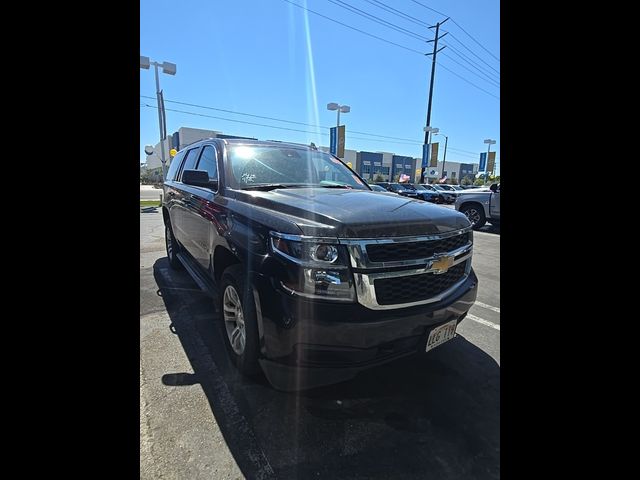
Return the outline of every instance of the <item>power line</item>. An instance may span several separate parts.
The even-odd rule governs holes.
[[[428,41],[427,38],[405,29],[397,25],[370,14],[347,3],[341,0],[328,0],[329,2],[367,19],[397,31],[407,36],[421,40]],[[443,53],[443,55],[450,59],[457,64],[482,80],[486,81],[499,88],[499,84],[490,78],[488,80],[484,77],[479,76],[479,75],[447,54]]]
[[[429,24],[415,17],[389,6],[382,2],[378,0],[365,0],[366,2],[378,7],[398,17],[424,27],[432,27]],[[474,52],[470,50],[477,58],[490,68],[495,71],[499,76],[499,72],[496,70],[483,59],[477,56]],[[470,63],[476,64],[462,54],[459,55],[463,57]],[[461,41],[456,38],[456,40],[468,49]],[[449,45],[448,45],[451,49],[455,51],[455,49]],[[453,38],[454,36],[452,33],[451,35]],[[455,23],[455,20],[451,20]]]
[[[366,2],[378,7],[399,17],[424,27],[430,27],[431,25],[416,18],[387,5],[377,0],[365,0]]]
[[[330,17],[324,15],[302,6],[295,3],[290,0],[282,0],[302,9],[317,15],[333,22],[341,25],[350,29],[357,31],[366,35],[415,53],[422,55],[425,54],[409,47],[404,46],[369,33],[359,29],[338,21]],[[451,70],[445,67],[444,68],[465,81],[471,85],[497,99],[500,98],[494,95],[473,83],[465,79]]]
[[[472,85],[480,90],[497,99],[500,100],[500,97],[494,95],[480,87],[469,81],[452,70],[448,68],[440,63],[437,64],[454,75],[458,77],[464,81]]]
[[[449,32],[451,36],[451,38],[455,40],[462,46],[478,59],[498,74],[500,73],[499,71],[494,68],[481,57],[472,50],[465,44],[454,35],[453,33]]]
[[[494,58],[500,63],[500,59],[497,57],[487,49],[477,40],[469,33],[459,24],[452,18],[453,23],[457,26],[473,40],[482,48]],[[447,16],[447,15],[419,2],[416,0],[411,0],[415,3],[442,16]]]
[[[170,100],[165,98],[163,102],[171,103],[205,109],[252,117],[305,126],[313,128],[318,128],[327,130],[331,127],[277,118],[224,109],[192,103]],[[422,143],[412,139],[406,138],[383,135],[360,131],[350,130],[350,133],[379,137],[385,139],[397,140],[401,141],[393,143],[400,143],[404,142],[412,144],[420,144]],[[467,153],[475,156],[479,153],[477,152],[468,151],[449,146],[448,149]],[[155,100],[155,97],[143,95],[140,95],[141,98]],[[148,106],[145,104],[141,104],[141,106]]]
[[[474,66],[477,70],[486,75],[490,77],[496,77],[496,79],[499,79],[500,73],[494,69],[492,69],[498,73],[493,73],[483,69],[482,67],[472,60],[466,55],[448,43],[442,43],[447,45],[449,49],[461,58],[462,58],[469,64]],[[493,67],[488,66],[491,68]],[[500,80],[495,80],[498,81]]]
[[[498,88],[500,87],[499,83],[486,76],[484,77],[481,76],[453,58],[449,55],[445,53],[442,53],[442,55],[448,58],[453,62],[457,64],[482,80],[483,80]]]
[[[239,115],[247,116],[286,123],[300,125],[315,128],[329,129],[331,127],[327,126],[317,125],[271,117],[253,114],[235,111],[197,104],[190,103],[172,100],[164,99],[164,102],[206,109]],[[364,132],[354,131],[350,131],[353,133],[378,137],[416,143],[416,140],[411,139],[375,134]],[[140,97],[153,100],[155,97],[140,95]]]
[[[265,127],[311,134],[318,135],[329,136],[329,133],[319,132],[314,132],[303,130],[264,124],[254,122],[250,122],[222,117],[175,109],[171,109],[165,108],[165,110],[190,115],[216,119],[238,123]],[[350,138],[360,140],[373,141],[409,145],[421,145],[421,142],[411,140],[405,141],[392,141],[384,139],[368,138],[350,136]],[[477,158],[477,153],[464,150],[449,146],[447,149],[464,153],[458,153],[458,155]],[[142,104],[139,106],[149,108],[158,109],[156,105]],[[368,133],[352,131],[354,133],[373,135],[377,135]],[[172,102],[172,101],[165,99],[165,102]],[[145,98],[153,98],[151,97],[141,96]],[[314,125],[302,124],[303,125],[313,126]],[[199,107],[202,108],[212,108],[210,107]],[[302,123],[300,122],[291,122],[294,123]],[[321,127],[327,129],[329,127]],[[173,103],[179,103],[174,101]]]
[[[277,126],[239,120],[216,116],[209,115],[181,110],[164,108],[168,111],[190,115],[216,119],[226,121],[277,129],[317,135],[329,136],[329,133],[319,132],[315,132],[303,130]],[[421,143],[415,141],[409,142],[400,142],[383,139],[367,138],[351,136],[350,138],[355,139],[391,143],[418,145]],[[150,108],[157,109],[157,106],[145,104],[142,106]]]
[[[404,49],[418,54],[423,55],[423,52],[404,46],[369,33],[359,29],[338,21],[330,17],[324,15],[312,10],[297,4],[289,0],[282,0],[302,9],[331,21],[338,24],[379,40],[396,46]]]
[[[395,30],[406,35],[419,40],[426,41],[429,39],[419,34],[404,28],[373,15],[366,12],[365,11],[353,6],[346,2],[339,0],[326,0],[342,8],[344,8],[358,15],[362,16],[382,25]]]
[[[456,25],[484,50],[499,62],[501,60],[497,57],[486,48],[477,40],[469,33],[459,24],[454,20],[453,19],[453,23]]]

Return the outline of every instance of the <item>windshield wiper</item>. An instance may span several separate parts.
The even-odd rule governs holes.
[[[318,186],[320,186],[324,188],[341,188],[352,189],[353,187],[347,184],[322,184]]]
[[[241,190],[253,190],[268,191],[276,189],[287,188],[298,188],[312,186],[312,184],[285,184],[273,183],[271,184],[261,184],[253,185],[241,188]]]

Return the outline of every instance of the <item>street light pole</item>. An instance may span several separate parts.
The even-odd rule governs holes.
[[[156,87],[157,105],[160,136],[161,160],[162,168],[162,172],[163,184],[166,178],[166,161],[164,143],[164,138],[166,135],[166,127],[163,122],[164,104],[163,100],[161,97],[158,70],[158,62],[153,62],[154,67]]]
[[[162,177],[164,182],[166,175],[166,163],[164,141],[166,137],[166,120],[164,106],[163,95],[160,87],[158,71],[158,67],[162,67],[164,73],[172,75],[175,75],[177,68],[175,63],[165,62],[160,63],[155,61],[151,62],[149,58],[150,57],[140,56],[140,68],[145,69],[149,69],[152,64],[154,66],[156,89],[158,116],[160,135],[161,160],[162,168]]]
[[[350,106],[346,105],[340,105],[334,102],[332,102],[327,104],[327,109],[331,111],[336,109],[337,113],[336,136],[336,157],[338,152],[338,136],[340,124],[340,113],[350,113]]]
[[[446,161],[446,157],[448,141],[448,136],[437,132],[437,133],[434,134],[437,135],[445,136],[445,145],[443,158],[442,167],[442,172],[444,175],[444,170]],[[442,174],[441,177],[442,179]]]
[[[487,156],[486,160],[485,171],[485,184],[488,179],[488,174],[487,169],[489,161],[490,146],[496,143],[496,141],[491,139],[485,139],[483,143],[488,144]],[[493,169],[492,172],[493,174]]]

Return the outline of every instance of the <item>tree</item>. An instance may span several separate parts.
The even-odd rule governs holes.
[[[461,184],[462,185],[471,185],[473,182],[470,176],[468,175],[467,175],[462,179]]]
[[[384,177],[382,176],[380,172],[376,172],[374,179],[374,182],[382,182],[384,181]]]
[[[483,178],[477,178],[473,183],[473,185],[478,186],[483,186],[485,182],[484,182]]]
[[[451,179],[450,180],[450,184],[454,185],[458,185],[458,183],[457,179],[453,178]]]

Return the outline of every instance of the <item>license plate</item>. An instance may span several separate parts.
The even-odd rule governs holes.
[[[426,350],[427,352],[436,347],[455,337],[457,322],[456,320],[452,320],[432,330],[429,335],[426,346]]]

